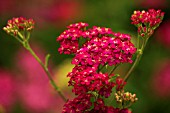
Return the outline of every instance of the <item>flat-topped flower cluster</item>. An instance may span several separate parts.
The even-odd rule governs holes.
[[[34,23],[33,19],[27,19],[23,17],[19,17],[17,18],[13,18],[10,20],[8,20],[7,26],[3,28],[6,32],[12,35],[17,36],[19,32],[26,31],[31,31],[34,27]]]
[[[132,63],[132,57],[136,50],[136,49],[129,39],[131,39],[130,35],[126,34],[118,33],[113,32],[110,28],[100,27],[94,26],[87,30],[88,23],[79,22],[81,23],[72,24],[67,27],[68,29],[63,32],[57,39],[57,40],[61,45],[58,51],[65,54],[73,54],[75,55],[71,63],[76,65],[71,72],[66,76],[70,77],[69,86],[73,86],[73,92],[79,96],[72,100],[69,100],[64,106],[63,113],[68,113],[73,112],[80,113],[83,111],[89,113],[93,111],[93,113],[112,113],[116,113],[114,108],[110,106],[105,106],[104,102],[102,97],[108,98],[112,92],[112,88],[116,86],[119,90],[122,84],[124,85],[123,80],[120,83],[120,78],[114,81],[110,81],[113,76],[114,78],[114,73],[104,73],[98,68],[101,66],[107,65],[111,66],[115,66],[121,63]],[[85,41],[81,45],[79,41],[83,38]],[[95,102],[91,102],[91,98],[95,98]],[[94,105],[94,107],[91,106]]]
[[[138,27],[138,33],[143,37],[147,35],[151,36],[156,28],[159,26],[162,21],[164,16],[164,12],[160,12],[162,11],[160,10],[149,9],[148,11],[134,11],[134,13],[131,17],[132,23],[133,24]]]

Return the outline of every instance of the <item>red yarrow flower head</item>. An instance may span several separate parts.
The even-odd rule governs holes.
[[[95,26],[94,25],[92,29],[89,29],[90,35],[88,38],[95,37],[100,37],[105,36],[111,34],[113,34],[113,32],[110,28]]]
[[[112,92],[113,87],[117,86],[116,87],[117,90],[122,90],[125,84],[122,79],[117,79],[111,82],[112,76],[114,79],[114,74],[102,73],[102,70],[99,71],[99,66],[108,64],[109,66],[116,65],[122,63],[132,63],[132,57],[136,50],[136,49],[130,40],[131,36],[127,34],[115,33],[109,28],[94,26],[89,29],[85,29],[89,24],[80,22],[81,23],[72,24],[67,27],[68,29],[63,32],[57,39],[57,40],[61,45],[58,51],[65,54],[73,54],[75,55],[71,63],[76,65],[71,72],[66,76],[70,77],[68,84],[73,87],[72,91],[79,96],[74,99],[67,102],[64,106],[63,113],[78,113],[84,111],[88,113],[119,113],[119,108],[118,110],[111,107],[105,106],[103,100],[98,98],[95,102],[91,102],[89,95],[98,95],[98,97],[103,97],[108,98]],[[79,42],[83,40],[83,44]],[[93,104],[94,108],[91,108]]]
[[[104,73],[97,73],[96,71],[96,67],[79,66],[75,66],[72,71],[68,75],[69,78],[70,76],[69,86],[74,86],[73,91],[77,95],[84,93],[84,94],[90,91],[94,91],[98,93],[98,94],[107,98],[111,94],[112,90],[112,89],[115,85],[115,83],[113,82],[109,82],[109,78],[110,79],[107,73],[103,74]]]
[[[64,106],[63,109],[62,113],[83,113],[81,112],[88,113],[131,113],[127,108],[123,109],[115,108],[111,106],[105,106],[104,101],[102,98],[98,98],[93,101],[91,100],[95,98],[94,95],[90,94],[80,94],[80,95],[72,100],[67,101]],[[94,105],[93,107],[91,106]]]
[[[10,20],[8,20],[7,26],[3,28],[3,30],[12,35],[17,36],[18,32],[25,31],[31,31],[34,27],[34,23],[33,19],[27,19],[23,17],[19,17],[17,18],[13,18]]]
[[[131,17],[132,22],[131,23],[138,27],[138,32],[142,37],[146,35],[150,36],[151,35],[152,35],[154,31],[160,24],[161,23],[164,16],[164,12],[160,12],[162,11],[160,10],[149,9],[148,11],[134,11],[134,15],[133,13]]]
[[[113,35],[113,31],[109,28],[93,26],[94,27],[90,29],[86,29],[86,28],[88,25],[87,23],[79,22],[80,23],[71,24],[68,26],[67,27],[68,29],[64,31],[61,35],[57,37],[57,40],[60,44],[61,45],[59,49],[58,50],[60,54],[62,53],[67,54],[71,54],[71,53],[75,54],[77,50],[78,50],[80,45],[78,41],[81,39],[79,38],[90,39],[95,37],[99,38],[103,36]]]
[[[80,23],[71,24],[68,26],[67,27],[68,29],[72,28],[83,29],[87,27],[88,25],[89,24],[82,22],[78,22]]]
[[[94,62],[97,66],[99,63],[104,64],[107,62],[111,65],[116,64],[122,62],[132,62],[131,58],[133,53],[136,51],[133,44],[130,41],[131,36],[127,34],[118,33],[114,33],[110,28],[94,26],[90,29],[86,29],[86,27],[89,25],[86,23],[81,22],[73,24],[72,24],[67,27],[68,29],[64,31],[61,35],[57,37],[57,40],[60,44],[61,45],[59,49],[58,50],[61,55],[61,53],[68,54],[76,54],[76,57],[80,57],[80,59],[74,58],[73,64],[78,64],[78,61],[79,63],[81,59],[86,61],[85,62],[85,64],[90,63],[90,65],[94,64]],[[82,40],[79,38],[84,38],[84,40],[86,40],[82,45],[78,42]],[[112,58],[113,56],[117,58]],[[104,61],[101,63],[102,59]],[[117,59],[117,61],[115,60],[112,59]],[[123,50],[123,52],[120,51]],[[95,57],[97,58],[92,58]],[[101,58],[104,57],[106,58]]]
[[[90,100],[91,96],[92,97],[94,96],[90,94],[82,94],[72,100],[67,101],[64,106],[63,109],[62,113],[82,113],[82,111],[87,111],[92,106],[92,102]]]
[[[132,56],[136,51],[136,49],[132,43],[130,41],[130,36],[126,34],[116,33],[114,33],[114,37],[106,36],[98,37],[94,37],[89,40],[79,49],[77,51],[72,61],[72,64],[81,65],[90,65],[92,66],[97,65],[97,66],[101,64],[103,65],[107,63],[108,63],[109,66],[115,65],[121,63],[128,63],[126,62],[132,63],[132,59],[131,61]]]
[[[60,54],[62,53],[67,54],[76,53],[79,47],[79,43],[78,41],[81,36],[82,38],[82,34],[83,35],[85,30],[88,25],[87,23],[79,22],[80,23],[71,24],[68,26],[66,27],[69,28],[62,33],[61,34],[61,35],[57,37],[57,40],[60,44],[61,45],[59,49],[58,50]]]

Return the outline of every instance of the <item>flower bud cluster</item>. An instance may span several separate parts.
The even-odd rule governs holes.
[[[18,32],[25,31],[31,31],[34,27],[34,23],[33,19],[28,19],[21,17],[17,17],[19,18],[13,18],[10,20],[8,20],[7,26],[2,29],[7,32],[9,34],[14,35],[12,36],[17,36],[18,34]]]
[[[119,33],[115,33],[109,28],[93,26],[93,27],[89,29],[85,28],[89,25],[87,23],[79,22],[81,23],[72,24],[67,27],[68,29],[63,32],[57,39],[57,40],[61,45],[58,51],[65,54],[73,54],[75,55],[71,63],[76,65],[71,72],[66,76],[70,77],[69,86],[73,86],[73,92],[79,96],[74,99],[67,102],[64,106],[63,113],[67,113],[74,112],[78,113],[84,111],[96,113],[115,113],[114,108],[112,107],[105,106],[103,101],[100,97],[108,98],[112,92],[112,88],[116,85],[117,89],[122,89],[125,84],[120,78],[115,81],[110,81],[114,74],[103,73],[98,70],[100,65],[104,66],[106,63],[110,66],[116,65],[122,63],[132,63],[132,56],[136,51],[136,49],[129,39],[131,39],[130,35],[126,34]],[[85,40],[87,40],[81,45],[78,43],[82,37]],[[90,99],[94,97],[96,98],[94,102],[91,102]],[[90,93],[94,91],[97,95],[97,97]],[[87,101],[83,103],[84,98]],[[95,106],[93,108],[89,107],[93,105]],[[81,103],[83,104],[81,108]]]
[[[160,10],[149,9],[148,11],[134,11],[134,14],[131,16],[132,24],[136,25],[138,28],[138,33],[143,37],[147,35],[150,36],[152,35],[154,31],[159,25],[161,23],[164,16],[164,12],[160,12],[162,11]]]
[[[136,99],[136,94],[128,93],[130,92],[124,92],[123,90],[121,91],[117,91],[115,94],[115,98],[117,102],[122,104],[123,102],[124,106],[126,104],[129,104],[125,106],[127,106],[131,104],[132,103],[136,102],[138,99],[137,97]]]

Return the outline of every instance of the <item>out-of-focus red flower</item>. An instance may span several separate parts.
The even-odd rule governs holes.
[[[0,15],[4,13],[10,12],[13,7],[14,7],[15,3],[15,1],[13,0],[1,0],[0,3]]]
[[[83,4],[82,1],[76,0],[71,0],[73,1],[67,0],[46,0],[25,0],[2,0],[2,1],[0,4],[0,15],[3,10],[4,13],[6,17],[7,13],[8,15],[17,15],[22,16],[28,18],[33,18],[36,22],[36,24],[40,24],[38,26],[44,25],[46,23],[53,23],[57,24],[56,26],[65,24],[66,23],[70,20],[75,19],[81,16],[77,16],[81,14],[82,4]],[[7,12],[8,10],[8,13]]]
[[[162,62],[157,64],[154,74],[153,79],[152,77],[153,81],[153,88],[156,94],[157,95],[161,97],[170,97],[170,81],[169,83],[170,79],[170,59],[168,60],[162,61]]]
[[[74,19],[79,13],[81,9],[81,5],[80,2],[79,2],[76,0],[71,0],[73,1],[67,0],[62,0],[55,2],[50,6],[46,9],[44,9],[44,12],[43,10],[45,18],[49,21],[51,21],[58,22],[56,21],[62,22],[67,21],[71,19]]]
[[[13,76],[13,74],[6,70],[0,69],[0,106],[5,109],[5,110],[7,113],[11,111],[8,111],[11,109],[14,104],[16,98],[15,87],[15,80]]]
[[[167,6],[166,0],[141,0],[137,2],[137,4],[143,7],[148,8],[163,8]]]
[[[21,100],[23,106],[28,112],[33,113],[49,113],[47,112],[54,113],[59,113],[60,109],[62,109],[62,107],[64,103],[62,99],[58,96],[57,91],[54,95],[54,92],[47,77],[47,76],[42,68],[38,62],[32,57],[30,53],[29,54],[26,50],[22,50],[20,51],[19,52],[17,58],[18,67],[20,68],[20,79],[18,83],[18,90],[19,88],[18,94]],[[37,51],[36,52],[41,59],[43,59],[43,53],[41,49],[33,48]]]
[[[169,33],[170,29],[170,21],[165,21],[167,22],[163,22],[163,23],[160,27],[160,29],[159,27],[156,33],[157,40],[161,43],[163,43],[161,44],[168,48],[170,48],[169,44],[170,46],[170,31]]]

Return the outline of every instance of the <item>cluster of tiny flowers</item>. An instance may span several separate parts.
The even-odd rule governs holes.
[[[79,38],[81,38],[83,33],[84,33],[85,28],[89,25],[87,23],[79,22],[81,23],[72,24],[67,27],[68,29],[63,32],[57,39],[57,40],[60,44],[61,46],[58,50],[60,54],[62,53],[67,54],[76,53],[79,48],[79,41],[78,43]]]
[[[118,103],[125,103],[123,104],[127,103],[130,104],[128,103],[133,103],[139,99],[136,98],[136,94],[128,93],[130,92],[125,92],[122,90],[123,91],[119,91],[115,93],[115,98]]]
[[[89,113],[109,113],[108,111],[114,110],[113,107],[110,107],[110,108],[104,105],[104,101],[103,100],[99,98],[93,103],[89,100],[93,97],[95,97],[91,94],[80,94],[80,95],[72,100],[68,101],[64,106],[62,113],[80,113],[84,112]],[[92,105],[94,105],[94,108],[91,110]],[[110,113],[112,113],[111,111]]]
[[[121,35],[114,38],[113,38],[109,36],[102,36],[101,38],[95,37],[92,38],[79,49],[76,54],[72,61],[72,64],[81,65],[89,65],[91,66],[98,65],[102,64],[103,65],[107,63],[110,66],[115,65],[120,63],[124,63],[127,62],[132,63],[132,59],[131,61],[132,55],[136,52],[136,48],[134,48],[134,46],[127,37],[129,37],[129,36],[125,34],[121,34]]]
[[[82,113],[82,111],[87,111],[92,106],[92,102],[90,102],[90,98],[93,96],[90,94],[82,94],[72,100],[70,100],[66,103],[65,104],[63,108],[63,109],[62,113]]]
[[[72,24],[66,28],[69,28],[63,32],[57,39],[57,40],[61,45],[58,50],[60,53],[69,54],[73,53],[75,55],[71,63],[76,65],[71,72],[66,76],[70,77],[69,86],[73,86],[73,91],[78,97],[72,100],[69,100],[64,106],[63,113],[78,113],[83,111],[89,113],[116,113],[114,108],[112,107],[105,106],[103,101],[101,98],[97,98],[94,103],[90,102],[92,95],[90,97],[90,93],[94,93],[98,95],[97,97],[103,97],[108,98],[112,92],[112,89],[115,85],[117,90],[121,89],[125,85],[123,81],[119,78],[115,81],[110,81],[114,74],[103,73],[98,70],[99,66],[107,64],[110,66],[115,65],[122,63],[132,63],[132,55],[136,52],[136,48],[134,46],[130,41],[130,35],[126,34],[119,33],[115,33],[109,28],[93,26],[91,29],[87,29],[88,24],[80,22],[81,23]],[[79,43],[80,38],[84,38],[86,40],[81,46]],[[94,108],[90,109],[90,106],[94,105]],[[119,113],[119,109],[117,113]]]
[[[111,96],[110,95],[112,89],[115,85],[115,83],[111,82],[109,82],[109,78],[110,79],[107,73],[106,74],[100,73],[102,72],[98,73],[95,70],[97,69],[94,67],[80,66],[76,66],[72,69],[74,70],[68,74],[68,77],[70,77],[69,86],[74,86],[73,89],[73,93],[74,91],[76,95],[77,95],[91,91],[97,92],[99,94],[105,97]]]
[[[164,16],[164,12],[160,12],[162,11],[160,10],[149,9],[148,11],[134,11],[134,14],[131,16],[132,24],[136,25],[138,28],[138,32],[142,37],[146,35],[146,32],[148,36],[149,34],[149,36],[153,34],[154,30],[155,29],[157,28],[162,21],[162,20]]]
[[[85,31],[82,35],[84,38],[90,38],[90,39],[94,37],[99,37],[113,34],[113,31],[109,28],[103,27],[93,26],[92,28]]]
[[[126,108],[124,109],[114,108],[111,106],[105,106],[104,103],[103,99],[99,98],[94,102],[92,102],[89,100],[95,96],[91,94],[82,94],[72,100],[67,101],[63,108],[63,109],[62,113],[83,113],[81,112],[88,113],[131,113],[131,111]]]
[[[2,29],[7,32],[7,33],[15,36],[19,33],[17,32],[24,31],[31,31],[34,27],[34,23],[33,19],[28,19],[21,17],[17,17],[19,18],[13,18],[10,20],[8,20],[7,26]]]
[[[122,78],[118,77],[116,79],[115,85],[116,83],[116,91],[120,91],[123,90],[123,89],[126,84],[126,83]]]

